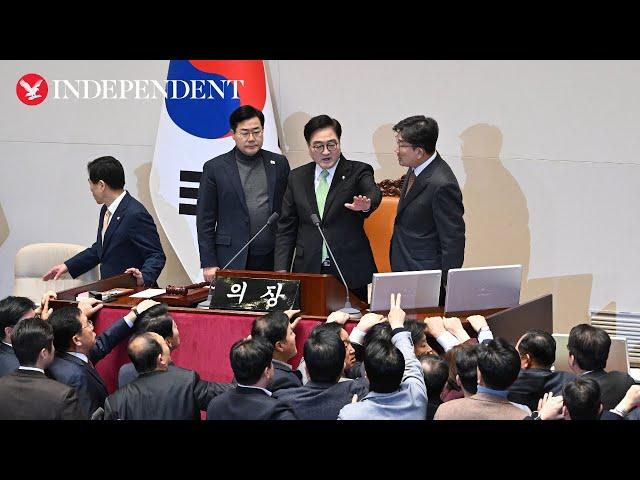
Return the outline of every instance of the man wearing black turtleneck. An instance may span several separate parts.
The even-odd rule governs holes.
[[[230,125],[236,145],[233,150],[208,161],[204,165],[199,190],[197,206],[197,228],[201,265],[206,282],[213,280],[218,269],[224,266],[258,230],[264,226],[272,213],[280,211],[290,169],[286,157],[263,149],[264,116],[261,111],[249,105],[244,105],[235,110],[230,117]],[[275,225],[270,225],[250,246],[230,264],[228,268],[273,271],[274,261]]]

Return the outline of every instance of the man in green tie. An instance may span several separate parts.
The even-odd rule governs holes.
[[[322,229],[350,290],[362,300],[367,301],[367,286],[377,270],[369,242],[363,228],[364,220],[380,205],[381,193],[374,179],[373,168],[366,163],[348,160],[341,154],[340,141],[342,130],[340,123],[325,114],[311,118],[304,128],[304,135],[313,161],[291,171],[283,201],[275,248],[275,271],[289,271],[293,262],[293,272],[325,273],[340,277],[317,228],[311,221],[310,214],[316,214],[321,220]]]

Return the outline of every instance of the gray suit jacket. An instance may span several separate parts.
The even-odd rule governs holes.
[[[470,397],[452,400],[441,404],[435,414],[434,420],[523,420],[528,414],[522,409],[511,404],[509,399],[483,393],[478,393]]]
[[[427,393],[421,366],[415,355],[410,333],[406,331],[395,333],[392,339],[393,344],[402,352],[405,360],[405,371],[399,390],[391,393],[385,393],[369,392],[361,401],[344,406],[339,413],[338,420],[425,420],[427,409]]]

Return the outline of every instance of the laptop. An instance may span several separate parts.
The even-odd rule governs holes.
[[[388,311],[390,307],[390,294],[401,293],[401,305],[403,309],[416,309],[438,307],[442,270],[425,270],[420,271],[377,273],[373,274],[370,311]]]
[[[553,303],[552,294],[548,294],[541,297],[525,302],[518,306],[501,311],[486,317],[487,323],[495,337],[501,337],[507,340],[511,345],[515,346],[520,338],[527,330],[534,329],[538,329],[549,332],[553,332]]]
[[[620,371],[625,373],[629,373],[630,367],[627,343],[627,338],[623,336],[610,335],[611,341],[611,345],[605,371]],[[553,333],[553,336],[556,341],[556,360],[554,366],[554,370],[571,372],[568,363],[569,354],[567,345],[568,345],[569,334],[565,334]]]
[[[522,270],[522,265],[505,265],[484,267],[452,269],[448,271],[446,300],[445,301],[445,312],[476,311],[497,308],[507,308],[519,305]]]

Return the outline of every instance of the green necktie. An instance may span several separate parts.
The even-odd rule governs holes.
[[[317,204],[320,217],[322,219],[325,204],[327,196],[329,189],[329,185],[327,179],[329,172],[326,170],[322,170],[319,178],[319,182],[315,192],[316,196]],[[324,261],[328,256],[327,248],[325,243],[323,241],[322,252],[322,256],[321,261]]]

